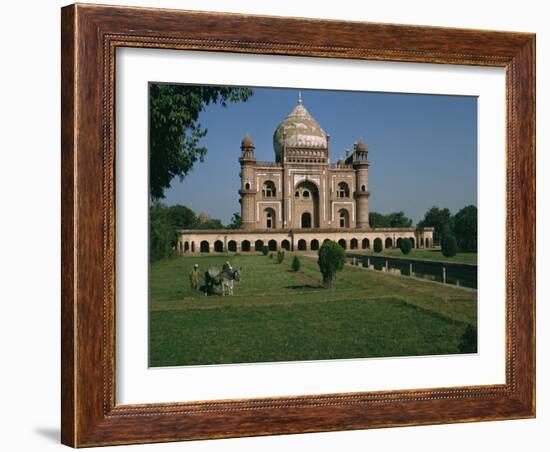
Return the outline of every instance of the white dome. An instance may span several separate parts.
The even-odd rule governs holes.
[[[276,129],[273,138],[273,144],[275,153],[276,161],[280,161],[283,147],[284,144],[288,148],[327,149],[327,135],[316,120],[312,117],[303,105],[300,98],[298,103],[288,116],[282,121]]]

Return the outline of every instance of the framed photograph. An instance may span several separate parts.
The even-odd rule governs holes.
[[[75,4],[62,8],[62,443],[79,447],[524,418],[535,417],[535,38],[534,34]]]

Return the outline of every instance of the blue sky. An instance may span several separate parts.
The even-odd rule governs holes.
[[[331,137],[331,162],[335,162],[361,138],[368,144],[371,166],[369,170],[370,211],[386,213],[402,210],[417,223],[431,206],[448,207],[453,214],[468,204],[477,205],[477,98],[468,96],[422,95],[301,89],[304,106]],[[231,104],[226,108],[216,105],[208,107],[199,117],[200,123],[209,130],[200,143],[209,149],[204,163],[197,163],[190,174],[181,182],[176,178],[166,193],[165,204],[186,204],[198,213],[205,212],[227,224],[234,212],[241,212],[238,200],[240,142],[245,134],[249,133],[255,142],[257,160],[274,161],[272,139],[275,128],[296,105],[298,89],[254,88],[254,95],[245,103]]]

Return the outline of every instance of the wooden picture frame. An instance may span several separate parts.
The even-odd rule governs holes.
[[[527,418],[535,417],[535,38],[533,34],[289,18],[75,4],[62,8],[62,368],[62,443],[75,447],[187,440],[461,422]],[[200,402],[180,402],[140,405],[116,405],[115,400],[115,119],[114,90],[117,47],[140,47],[225,52],[503,67],[506,71],[506,384],[498,385],[337,394]]]

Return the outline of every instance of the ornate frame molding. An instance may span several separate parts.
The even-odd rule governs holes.
[[[531,34],[273,17],[85,5],[77,4],[62,8],[62,439],[62,443],[75,447],[338,430],[534,417],[535,413],[535,36]],[[319,395],[310,396],[138,405],[115,405],[115,133],[115,54],[117,46],[304,56],[505,67],[506,71],[507,138],[506,223],[506,384],[500,385]]]

